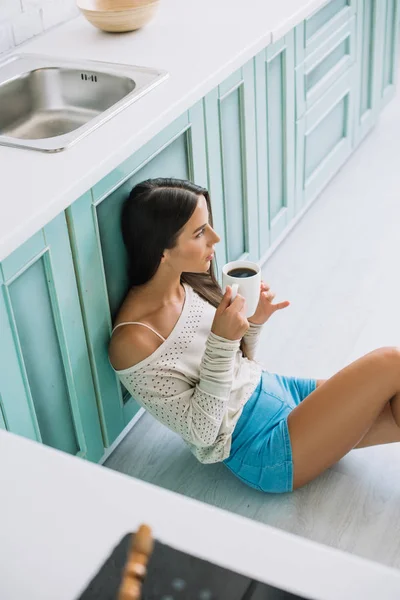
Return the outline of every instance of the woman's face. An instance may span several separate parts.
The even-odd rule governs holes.
[[[219,242],[220,238],[208,223],[209,219],[208,209],[206,199],[203,195],[200,195],[196,208],[194,212],[178,238],[177,244],[175,248],[168,250],[170,257],[177,269],[183,272],[207,272],[210,266],[210,261],[213,257],[215,244]]]

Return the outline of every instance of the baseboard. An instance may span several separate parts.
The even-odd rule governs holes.
[[[103,455],[99,461],[100,466],[109,458],[112,453],[125,437],[136,423],[142,417],[145,412],[145,408],[140,408],[135,415],[114,441],[105,451]]]

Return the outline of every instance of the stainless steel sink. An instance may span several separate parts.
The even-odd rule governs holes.
[[[36,55],[20,54],[0,63],[0,145],[19,147],[48,152],[60,151],[70,146],[142,96],[168,77],[168,72],[147,68],[94,61],[71,61]]]

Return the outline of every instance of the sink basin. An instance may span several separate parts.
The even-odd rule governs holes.
[[[66,149],[130,104],[138,99],[168,77],[168,72],[140,67],[92,61],[78,61],[60,60],[49,57],[20,54],[0,64],[0,145],[19,147],[48,152],[54,152]]]

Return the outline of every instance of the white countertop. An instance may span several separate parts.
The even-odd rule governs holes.
[[[5,600],[73,600],[83,589],[124,534],[135,530],[143,522],[152,527],[154,537],[167,544],[258,580],[312,599],[325,600],[397,600],[400,596],[400,571],[343,552],[227,512],[90,463],[6,432],[0,430],[0,597]]]
[[[128,34],[110,35],[96,30],[81,16],[22,46],[17,51],[43,54],[72,59],[89,59],[151,67],[169,71],[170,78],[89,135],[67,150],[56,154],[43,154],[39,152],[0,146],[0,261],[4,258],[149,140],[258,52],[291,29],[326,0],[284,0],[275,3],[258,0],[214,0],[211,4],[195,0],[162,0],[154,20],[142,29]]]

